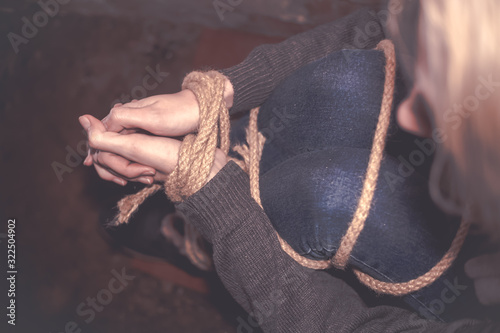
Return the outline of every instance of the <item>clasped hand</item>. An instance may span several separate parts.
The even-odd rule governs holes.
[[[164,181],[167,175],[173,171],[177,163],[181,141],[173,138],[183,136],[196,130],[199,124],[199,106],[195,96],[190,90],[183,90],[175,94],[159,95],[124,104],[116,104],[107,116],[100,121],[91,115],[84,115],[79,118],[80,123],[87,132],[89,149],[88,155],[83,163],[88,166],[94,166],[99,176],[104,180],[111,181],[123,186],[129,181],[140,182],[146,184]],[[227,162],[227,157],[221,150],[217,150],[213,167],[207,181],[213,177]]]

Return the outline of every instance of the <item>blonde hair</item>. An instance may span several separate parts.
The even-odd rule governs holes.
[[[414,73],[415,83],[423,87],[422,94],[432,110],[434,130],[442,133],[432,168],[430,180],[430,191],[434,201],[446,211],[465,215],[498,236],[500,235],[500,24],[497,16],[500,11],[500,0],[457,1],[453,0],[423,0],[418,3],[420,10],[412,15],[419,15],[417,34],[413,37],[418,39],[418,58],[420,66]],[[400,32],[404,21],[398,20],[397,26]]]

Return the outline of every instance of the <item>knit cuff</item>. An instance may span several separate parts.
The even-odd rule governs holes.
[[[276,84],[275,79],[269,75],[269,63],[266,59],[266,56],[261,52],[260,47],[256,47],[242,63],[229,68],[220,70],[231,82],[234,90],[233,105],[230,109],[230,114],[234,114],[243,111],[249,110],[260,105],[269,95]]]
[[[201,189],[186,200],[176,205],[177,209],[186,216],[190,223],[192,223],[210,243],[222,238],[236,227],[256,209],[261,209],[251,196],[250,191],[248,175],[235,163],[230,161]]]

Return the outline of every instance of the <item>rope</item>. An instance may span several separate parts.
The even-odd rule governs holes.
[[[192,72],[185,78],[182,87],[193,91],[200,106],[200,126],[198,133],[185,136],[180,149],[178,164],[163,186],[168,197],[173,201],[182,201],[203,187],[212,167],[217,146],[226,154],[229,150],[229,113],[223,98],[225,76],[215,71],[205,72]],[[390,40],[384,40],[379,43],[376,49],[383,51],[386,57],[384,89],[380,112],[362,190],[355,213],[334,257],[329,260],[311,260],[300,255],[284,240],[276,233],[281,248],[297,262],[303,266],[314,269],[326,269],[334,266],[339,269],[345,269],[352,251],[363,229],[370,210],[378,179],[393,102],[396,62],[394,46]],[[450,248],[440,261],[428,272],[417,278],[404,283],[382,282],[356,269],[352,269],[362,283],[378,293],[397,295],[403,295],[413,292],[429,285],[442,275],[452,264],[459,252],[467,235],[470,223],[463,219]],[[246,131],[248,145],[240,145],[232,148],[243,157],[243,160],[231,159],[249,174],[251,197],[262,207],[259,188],[259,166],[265,138],[258,130],[257,123],[259,108],[250,110],[249,126]],[[141,190],[136,194],[124,198],[118,204],[120,212],[115,220],[117,224],[126,222],[142,202],[161,188],[159,184]],[[208,267],[206,258],[196,244],[201,237],[189,224],[185,223],[185,232],[186,236],[185,248],[189,258],[199,267]]]
[[[218,146],[226,155],[229,150],[229,136],[230,126],[229,113],[224,100],[224,90],[225,76],[214,70],[206,73],[192,72],[183,80],[182,89],[190,89],[196,96],[200,109],[200,124],[197,133],[187,135],[182,142],[179,152],[178,163],[163,185],[155,184],[142,190],[135,194],[124,197],[117,204],[119,211],[112,224],[117,225],[128,222],[131,217],[148,196],[152,195],[163,187],[166,194],[173,202],[180,202],[196,192],[204,186],[209,175],[215,158],[215,152]],[[195,228],[185,221],[184,225],[185,241],[184,247],[190,261],[199,268],[205,270],[211,266],[211,261],[198,244],[202,241],[202,237]]]
[[[470,223],[466,219],[462,219],[460,226],[455,237],[452,242],[450,248],[439,262],[432,268],[428,272],[417,278],[403,283],[394,283],[382,282],[354,268],[354,272],[357,277],[362,283],[378,293],[400,296],[414,292],[428,286],[434,282],[452,265],[462,246],[468,233]]]
[[[215,153],[220,137],[220,149],[227,155],[229,148],[229,136],[230,126],[229,113],[224,100],[224,88],[225,76],[215,71],[205,73],[195,72],[190,73],[184,80],[182,88],[191,90],[195,95],[200,107],[200,125],[197,133],[186,135],[180,147],[178,164],[165,183],[165,192],[170,199],[175,202],[180,202],[196,192],[204,186],[209,175],[215,158]]]
[[[160,188],[161,190],[161,185],[156,184],[144,188],[137,193],[133,195],[126,196],[118,202],[117,206],[119,210],[119,214],[115,218],[111,225],[117,225],[127,223],[133,214],[138,208],[148,197],[154,195]]]
[[[381,50],[385,53],[386,59],[386,64],[385,68],[386,74],[383,93],[381,108],[370,155],[366,174],[360,198],[352,221],[346,233],[343,237],[340,245],[332,261],[333,265],[337,268],[343,269],[346,265],[355,244],[363,228],[369,212],[375,191],[384,150],[385,148],[385,140],[390,122],[390,118],[393,101],[395,76],[396,64],[394,46],[389,40],[384,40],[377,45],[376,49]]]

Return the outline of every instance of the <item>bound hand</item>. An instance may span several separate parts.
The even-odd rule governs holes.
[[[182,136],[195,131],[199,125],[199,106],[195,96],[190,90],[186,89],[174,94],[152,96],[138,101],[133,101],[124,105],[120,104],[115,105],[108,115],[102,121],[106,131],[124,134],[133,133],[140,129],[156,135],[169,137]],[[146,176],[154,171],[149,168],[133,163],[116,154],[108,153],[99,153],[101,163],[94,165],[100,176],[107,180],[111,180],[120,185],[125,185],[129,179],[146,183],[150,180]],[[224,96],[227,108],[232,107],[234,92],[233,87],[230,81],[226,80],[224,88]],[[89,153],[83,164],[90,166],[97,160],[97,155],[92,158],[92,153],[89,149]],[[119,173],[114,175],[109,170],[119,170],[129,174]],[[136,176],[143,172],[142,178]],[[118,174],[125,176],[121,178]]]
[[[182,136],[191,132],[195,131],[199,123],[199,107],[195,96],[191,91],[186,89],[174,94],[158,95],[149,97],[122,105],[116,105],[102,121],[108,132],[109,131],[118,133],[124,130],[137,129],[141,129],[156,135],[169,137]]]
[[[172,172],[177,164],[179,149],[181,145],[181,141],[175,139],[136,133],[128,134],[123,134],[107,131],[102,122],[90,115],[80,116],[80,122],[88,134],[89,145],[94,151],[91,158],[96,170],[101,178],[124,186],[124,179],[150,184],[154,181],[164,181],[167,175]],[[227,157],[221,150],[217,149],[214,163],[207,181],[211,179],[227,162]]]

